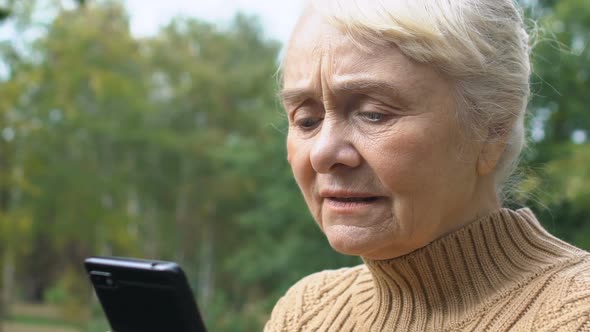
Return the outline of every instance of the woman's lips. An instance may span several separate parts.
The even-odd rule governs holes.
[[[365,197],[328,197],[324,198],[324,204],[331,210],[336,212],[345,213],[350,213],[359,212],[368,208],[376,204],[383,199],[383,197],[375,196],[369,196]]]
[[[351,203],[360,202],[358,203],[366,202],[370,202],[374,201],[378,199],[378,197],[374,196],[376,197],[329,197],[326,199],[332,200],[338,202],[347,203]]]

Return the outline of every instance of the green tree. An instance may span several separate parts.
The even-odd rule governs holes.
[[[138,39],[131,35],[127,14],[119,1],[87,2],[73,10],[64,10],[56,0],[48,4],[55,13],[36,39],[0,42],[0,56],[7,73],[0,81],[0,248],[4,290],[18,289],[18,295],[29,300],[51,300],[62,305],[71,320],[87,319],[92,292],[81,268],[81,260],[90,254],[115,255],[177,260],[185,267],[209,326],[216,331],[260,331],[275,301],[293,282],[314,271],[358,264],[360,259],[335,254],[310,216],[285,160],[285,118],[275,94],[279,43],[266,39],[255,18],[238,14],[225,29],[193,19],[177,18],[153,37]],[[539,10],[528,9],[529,16],[542,14],[539,24],[547,33],[535,49],[531,127],[537,132],[524,166],[532,170],[520,187],[538,198],[525,200],[558,235],[588,248],[590,235],[587,181],[590,152],[587,144],[573,144],[571,134],[589,131],[590,117],[583,107],[590,102],[584,88],[588,80],[590,57],[588,52],[590,5],[581,0],[569,0],[537,3]],[[14,1],[8,19],[23,31],[40,27],[34,16],[35,1]]]
[[[590,248],[586,239],[590,237],[590,210],[587,203],[588,195],[578,186],[587,187],[588,175],[582,162],[587,161],[589,150],[585,136],[590,132],[590,114],[586,111],[590,98],[587,92],[587,87],[590,76],[590,49],[587,44],[590,39],[590,3],[582,0],[567,0],[555,2],[540,2],[544,7],[543,12],[547,14],[539,19],[539,34],[537,44],[533,52],[534,72],[532,83],[534,95],[530,105],[533,115],[529,121],[534,140],[525,163],[530,173],[522,188],[533,195],[524,203],[533,207],[554,233],[585,248]]]

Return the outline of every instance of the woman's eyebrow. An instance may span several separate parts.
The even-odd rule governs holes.
[[[307,88],[290,88],[288,89],[283,89],[279,94],[280,99],[285,103],[292,104],[305,101],[306,99],[313,98],[317,97],[315,93],[311,89]]]
[[[335,95],[341,95],[354,93],[359,94],[370,94],[375,93],[386,97],[390,97],[400,101],[404,101],[402,90],[400,86],[394,83],[388,81],[376,79],[355,79],[332,83],[334,84],[330,87],[330,92]],[[308,99],[315,99],[320,97],[313,90],[307,87],[296,88],[292,88],[284,89],[278,94],[283,102],[289,104],[293,104],[300,103]]]
[[[375,79],[356,79],[347,81],[339,82],[333,85],[331,89],[333,93],[337,94],[352,93],[361,93],[368,94],[372,93],[385,94],[394,97],[400,97],[401,93],[401,88],[394,83],[388,81]]]

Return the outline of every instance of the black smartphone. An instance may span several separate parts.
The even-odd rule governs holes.
[[[85,267],[113,332],[205,332],[206,330],[190,287],[183,271],[179,265],[173,262],[144,260],[138,259],[114,257],[90,257],[85,260]]]

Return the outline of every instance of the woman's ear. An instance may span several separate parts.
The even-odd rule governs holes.
[[[495,169],[499,162],[503,154],[506,149],[507,143],[507,138],[506,132],[499,136],[497,132],[494,134],[490,134],[487,139],[482,146],[478,160],[477,165],[477,169],[478,175],[483,176],[491,174]]]

